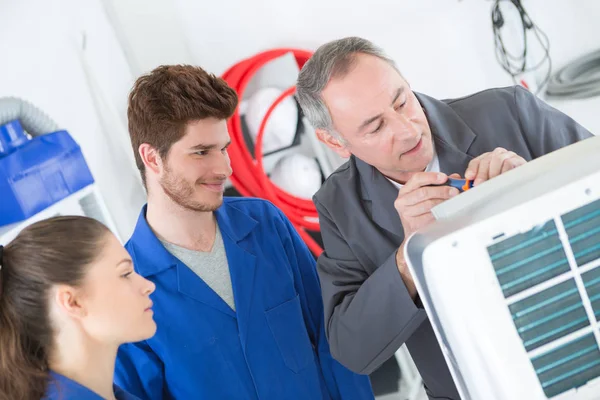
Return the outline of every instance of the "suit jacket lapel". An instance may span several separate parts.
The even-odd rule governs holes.
[[[441,171],[448,174],[457,173],[463,176],[469,162],[473,157],[466,153],[476,135],[452,109],[448,104],[419,93],[415,93],[425,112],[431,129],[437,155],[439,159]],[[361,178],[361,185],[362,199],[370,210],[373,221],[403,241],[404,235],[402,225],[394,206],[394,202],[399,192],[388,179],[375,168],[359,159],[352,157],[350,162],[354,162]]]
[[[440,163],[440,171],[448,174],[457,173],[463,177],[469,162],[473,157],[467,153],[476,136],[472,130],[450,106],[444,102],[419,93],[415,93],[416,96],[424,110],[431,130],[437,155]]]
[[[352,157],[352,160],[355,164],[359,172],[361,179],[361,189],[363,200],[367,204],[374,222],[396,236],[401,240],[404,235],[403,230],[399,216],[394,206],[394,202],[398,195],[398,191],[388,179],[375,168],[359,159]]]
[[[440,170],[448,175],[456,173],[463,177],[469,163],[473,158],[473,157],[459,150],[455,147],[434,136],[434,141],[440,164]]]

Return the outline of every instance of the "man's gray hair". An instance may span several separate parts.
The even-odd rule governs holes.
[[[323,129],[340,138],[334,130],[330,113],[322,98],[322,92],[332,78],[342,77],[348,73],[355,62],[356,54],[365,54],[377,57],[387,62],[398,70],[394,61],[379,47],[367,40],[359,37],[348,37],[329,42],[319,47],[302,68],[298,76],[296,98],[303,112],[310,123],[315,129]]]

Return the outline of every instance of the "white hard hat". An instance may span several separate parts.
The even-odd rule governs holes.
[[[266,153],[280,149],[292,145],[296,132],[298,120],[298,108],[296,103],[293,98],[289,97],[284,100],[275,108],[270,117],[265,128],[263,140],[262,152]],[[249,99],[245,115],[245,119],[251,135],[255,143],[260,125],[265,115],[269,108],[280,95],[283,91],[279,89],[271,87],[267,87],[259,90]]]
[[[315,159],[306,156],[298,153],[293,153],[278,160],[271,172],[270,177],[271,181],[280,188],[294,196],[306,199],[311,199],[321,185],[321,172],[318,164]]]

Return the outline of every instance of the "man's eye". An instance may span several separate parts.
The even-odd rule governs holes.
[[[377,127],[374,131],[371,132],[373,133],[377,133],[383,126],[384,125],[383,122],[380,122]]]

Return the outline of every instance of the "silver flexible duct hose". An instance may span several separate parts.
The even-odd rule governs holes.
[[[18,119],[25,131],[34,137],[60,130],[58,124],[38,108],[32,104],[22,99],[15,97],[2,97],[0,100],[0,126],[10,121]]]
[[[548,83],[546,91],[546,95],[556,97],[582,99],[600,95],[600,49],[575,60],[558,71],[551,77]]]

